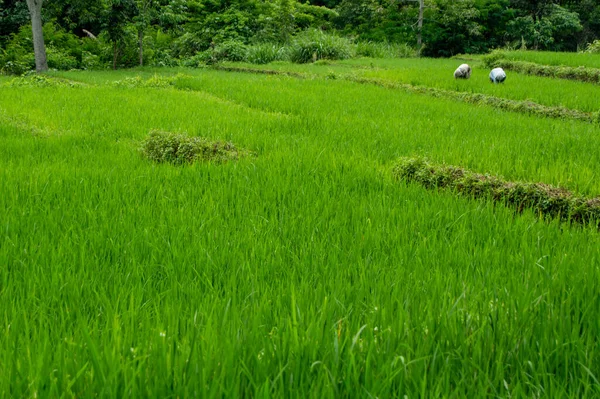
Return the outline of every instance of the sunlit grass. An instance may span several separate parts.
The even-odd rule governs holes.
[[[600,68],[600,54],[580,53],[558,52],[530,51],[502,51],[506,55],[506,59],[532,62],[545,65],[561,65],[575,67],[579,67]]]
[[[559,185],[590,195],[600,194],[600,127],[587,123],[549,120],[343,81],[255,75],[201,70],[167,70],[188,75],[171,88],[116,88],[107,83],[139,74],[150,78],[155,70],[116,72],[71,72],[60,75],[94,85],[83,88],[1,88],[0,100],[0,265],[0,396],[77,397],[97,395],[111,397],[249,397],[439,396],[458,397],[506,396],[591,397],[599,395],[600,234],[594,229],[543,221],[530,211],[516,216],[511,209],[393,181],[390,168],[399,156],[424,155],[436,162],[446,162],[510,178]],[[234,142],[257,155],[226,164],[156,165],[139,155],[139,144],[154,129]]]
[[[478,62],[471,63],[473,71],[470,80],[457,80],[453,78],[453,72],[459,64],[466,61],[442,59],[364,59],[319,64],[299,65],[294,64],[278,63],[262,66],[238,64],[248,68],[301,72],[325,77],[348,76],[377,78],[389,81],[471,93],[479,93],[516,100],[527,100],[549,106],[559,106],[587,112],[595,112],[600,110],[600,106],[597,100],[598,86],[592,84],[539,77],[507,71],[508,78],[503,85],[492,85],[489,80],[489,69]]]

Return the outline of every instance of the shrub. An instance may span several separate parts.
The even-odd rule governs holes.
[[[498,61],[506,59],[506,53],[502,51],[498,50],[495,50],[490,53],[482,57],[482,61],[483,61],[485,67],[490,68],[494,68],[499,67]]]
[[[247,151],[238,149],[230,142],[213,141],[200,137],[190,137],[186,135],[159,131],[151,131],[149,135],[142,143],[140,151],[147,158],[157,163],[169,163],[177,165],[189,164],[198,161],[223,162],[230,160],[236,160],[242,157],[251,154]]]
[[[84,50],[83,52],[82,50],[82,55],[81,68],[88,70],[99,69],[103,68],[103,65],[101,61],[99,56],[90,52]]]
[[[591,43],[588,44],[586,48],[585,53],[597,54],[600,53],[600,40],[596,40]]]
[[[139,87],[142,88],[164,88],[168,87],[173,86],[178,79],[187,76],[183,74],[178,74],[174,76],[161,76],[156,74],[151,77],[144,80],[141,76],[137,75],[133,77],[128,77],[124,79],[112,82],[113,85],[118,87],[135,88]]]
[[[525,209],[530,209],[543,216],[587,224],[592,223],[598,227],[600,223],[600,198],[589,199],[577,196],[565,189],[541,183],[527,183],[506,181],[499,177],[480,174],[455,166],[430,164],[423,158],[402,158],[395,165],[392,172],[395,178],[420,184],[429,189],[445,189],[452,190],[459,194],[473,198],[484,198],[510,206],[521,212]]]
[[[25,63],[21,61],[7,61],[5,62],[0,62],[1,67],[0,70],[1,73],[7,75],[21,75],[32,69],[30,63]]]
[[[173,56],[180,58],[192,57],[198,53],[207,49],[209,44],[206,41],[206,39],[197,34],[188,32],[184,34],[179,38],[172,43],[171,49]]]
[[[313,62],[322,59],[329,59],[333,60],[346,59],[352,57],[352,47],[350,41],[347,39],[325,33],[319,30],[309,30],[297,36],[292,43],[290,50],[290,61],[297,63],[304,63]]]
[[[247,48],[245,44],[239,41],[230,40],[215,46],[212,52],[213,53],[213,57],[217,62],[224,61],[230,61],[235,62],[244,61],[246,57],[246,50]]]
[[[355,52],[356,56],[375,58],[407,58],[416,56],[416,50],[415,50],[406,44],[402,44],[381,42],[373,42],[370,41],[366,42],[358,42],[355,46]]]
[[[53,78],[43,75],[33,73],[15,78],[4,84],[9,87],[75,87],[82,86],[82,84],[74,82],[61,79]]]
[[[78,60],[74,57],[56,48],[51,46],[47,46],[46,49],[48,66],[50,69],[65,70],[78,69],[79,64]]]
[[[262,43],[247,47],[246,57],[246,61],[255,64],[266,64],[275,61],[280,61],[287,60],[289,56],[285,47],[276,44],[268,43]]]

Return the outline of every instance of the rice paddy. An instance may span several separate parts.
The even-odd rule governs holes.
[[[518,214],[508,207],[394,179],[392,169],[399,158],[419,156],[516,181],[538,182],[560,187],[591,199],[600,195],[600,124],[545,118],[332,78],[344,73],[456,90],[471,90],[596,112],[594,85],[510,74],[504,86],[490,86],[485,75],[456,83],[452,77],[454,60],[363,60],[323,65],[267,65],[262,67],[309,73],[309,78],[193,69],[174,69],[55,73],[51,75],[85,85],[5,86],[0,87],[0,291],[0,397],[439,397],[597,397],[600,393],[600,233],[593,224],[575,225],[547,219],[528,209]],[[142,156],[139,148],[153,130],[201,137],[212,142],[230,142],[254,155],[224,162],[154,163]],[[138,80],[169,78],[172,84],[149,87],[113,84],[138,75]]]

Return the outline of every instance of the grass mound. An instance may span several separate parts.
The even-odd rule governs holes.
[[[231,142],[212,141],[201,137],[190,137],[186,135],[168,132],[156,131],[151,131],[149,135],[142,143],[140,151],[147,158],[157,163],[170,163],[176,165],[190,164],[197,161],[224,162],[241,158],[250,154],[249,151],[236,148]]]
[[[520,213],[527,208],[542,216],[586,224],[592,223],[598,226],[600,221],[600,198],[590,199],[578,196],[565,189],[541,183],[510,182],[498,177],[485,174],[479,174],[456,166],[431,164],[423,158],[401,158],[393,168],[393,176],[399,179],[418,183],[429,189],[448,189],[473,198],[484,198],[513,207]]]

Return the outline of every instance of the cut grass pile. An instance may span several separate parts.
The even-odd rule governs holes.
[[[483,174],[479,174],[456,166],[431,164],[425,158],[405,158],[398,161],[393,170],[394,176],[399,179],[418,183],[429,189],[447,189],[468,197],[488,199],[508,205],[521,212],[525,209],[530,209],[542,217],[558,218],[564,220],[587,224],[592,224],[597,227],[600,223],[600,198],[594,198],[590,199],[575,195],[567,190],[541,183],[528,183],[507,181],[499,177]]]
[[[222,162],[236,160],[241,157],[249,155],[249,151],[237,149],[231,142],[211,141],[201,137],[190,137],[186,135],[168,132],[152,131],[145,140],[142,141],[140,151],[144,156],[152,161],[159,163],[169,163],[177,165],[190,164],[197,161]]]

